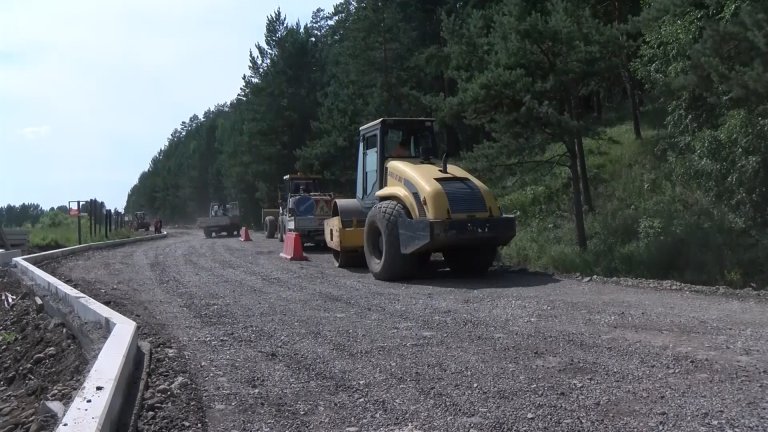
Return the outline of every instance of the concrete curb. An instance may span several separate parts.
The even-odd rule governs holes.
[[[36,267],[35,264],[72,255],[77,253],[168,237],[166,232],[156,235],[88,244],[14,258],[15,271],[21,278],[31,282],[39,289],[60,300],[74,310],[74,314],[83,321],[100,323],[108,331],[109,335],[84,381],[71,403],[56,431],[60,432],[79,431],[111,431],[117,428],[125,397],[137,350],[138,332],[137,324],[131,320],[78,291]]]
[[[10,265],[13,259],[21,256],[21,250],[11,250],[7,251],[0,249],[0,266],[5,266]]]

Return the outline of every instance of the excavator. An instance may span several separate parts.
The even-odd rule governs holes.
[[[380,118],[359,128],[356,194],[355,198],[335,199],[331,205],[331,217],[324,221],[324,235],[337,267],[366,267],[376,280],[393,281],[414,277],[430,261],[432,253],[441,252],[451,272],[464,275],[483,275],[492,266],[500,247],[509,244],[516,235],[516,218],[503,213],[494,195],[485,184],[460,167],[449,163],[446,153],[439,162],[431,158],[436,146],[434,118]]]

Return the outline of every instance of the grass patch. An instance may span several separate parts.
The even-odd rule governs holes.
[[[28,228],[30,232],[30,246],[37,249],[48,250],[74,246],[78,245],[77,223],[77,219],[63,214],[54,212],[46,214],[37,225]],[[112,231],[107,239],[101,226],[101,232],[95,235],[90,234],[87,220],[81,220],[81,234],[82,244],[129,238],[134,234],[130,229],[126,228]]]

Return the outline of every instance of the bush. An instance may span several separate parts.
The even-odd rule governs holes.
[[[70,217],[58,211],[48,212],[42,216],[37,226],[44,228],[55,228],[67,225],[70,220]]]
[[[519,180],[521,187],[499,198],[505,208],[515,210],[518,216],[518,235],[503,252],[504,259],[512,265],[547,271],[678,280],[698,284],[725,284],[739,289],[754,281],[762,286],[768,282],[768,271],[765,267],[768,251],[760,246],[768,237],[768,233],[756,229],[748,230],[743,227],[742,220],[722,205],[713,204],[706,195],[677,180],[673,164],[654,157],[652,141],[636,142],[626,134],[626,125],[608,130],[609,141],[599,143],[587,143],[590,170],[596,211],[585,216],[589,246],[583,253],[575,245],[575,235],[571,213],[567,174],[561,173],[549,176],[538,174]]]

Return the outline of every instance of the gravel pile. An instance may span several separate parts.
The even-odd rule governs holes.
[[[52,431],[58,422],[59,416],[63,414],[82,383],[87,371],[88,361],[74,336],[65,327],[63,322],[36,309],[34,296],[23,288],[15,278],[11,278],[6,270],[0,270],[0,293],[10,294],[13,299],[11,309],[0,303],[0,432],[22,431],[27,432]]]

